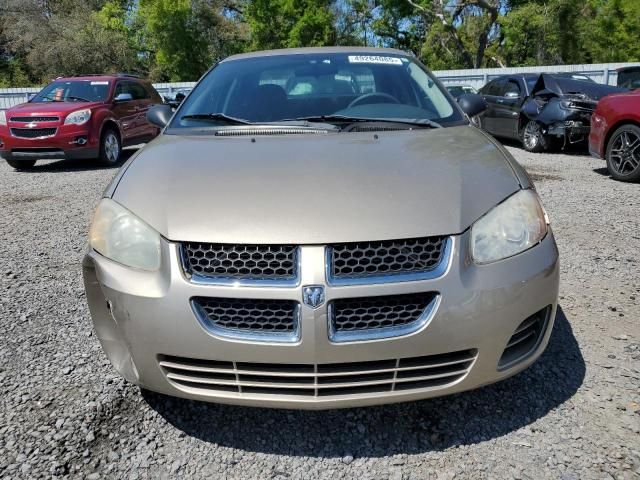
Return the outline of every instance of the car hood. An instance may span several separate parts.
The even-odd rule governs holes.
[[[560,96],[584,95],[588,99],[596,101],[606,96],[614,93],[627,92],[626,88],[605,85],[594,82],[560,77],[556,77],[546,74],[541,74],[532,90],[532,97],[545,90]]]
[[[38,103],[32,102],[20,104],[12,107],[7,111],[8,116],[12,115],[37,116],[48,114],[64,115],[74,111],[94,107],[101,104],[101,102],[81,102],[48,102]]]
[[[212,136],[194,136],[162,135],[145,147],[107,191],[113,191],[113,199],[133,212],[170,240],[233,243],[316,244],[415,237],[460,233],[495,205],[521,187],[505,153],[474,127],[464,126],[437,129],[372,133],[338,133],[224,138]]]

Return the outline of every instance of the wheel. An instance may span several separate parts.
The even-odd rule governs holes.
[[[121,144],[119,135],[113,128],[108,128],[103,133],[101,138],[99,154],[99,160],[101,164],[109,166],[117,165],[120,159],[121,153]]]
[[[529,152],[535,152],[533,153],[541,152],[547,149],[549,145],[549,138],[545,136],[540,125],[535,120],[529,120],[524,127],[522,134],[522,143],[525,150]]]
[[[483,128],[482,124],[482,120],[480,116],[478,115],[476,115],[469,118],[469,120],[471,125],[479,129],[481,129]]]
[[[5,161],[12,167],[17,170],[27,170],[31,168],[36,164],[36,160],[18,160],[20,161],[6,159],[8,160]]]
[[[612,178],[616,180],[630,182],[636,182],[640,181],[640,127],[633,125],[623,125],[614,132],[607,144],[605,158],[606,156],[607,167]]]

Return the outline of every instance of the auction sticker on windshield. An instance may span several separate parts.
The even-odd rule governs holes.
[[[381,56],[361,55],[352,55],[347,57],[350,63],[368,63],[383,64],[398,65],[402,65],[402,62],[400,58],[392,57]]]

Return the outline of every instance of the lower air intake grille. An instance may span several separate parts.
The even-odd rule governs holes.
[[[296,280],[298,272],[298,247],[291,245],[246,245],[195,243],[182,243],[182,252],[184,267],[188,274],[211,278],[237,280]]]
[[[56,128],[30,128],[26,129],[18,128],[11,128],[11,133],[14,137],[27,138],[37,138],[50,137],[55,135],[57,130]]]
[[[360,394],[376,394],[404,390],[441,388],[460,380],[468,374],[477,355],[476,349],[428,356],[374,361],[320,364],[283,364],[236,362],[192,359],[172,356],[159,356],[159,363],[168,380],[177,388],[202,394],[214,396],[220,394],[286,396],[327,397]]]
[[[510,366],[516,362],[523,359],[535,350],[539,343],[545,330],[549,314],[551,307],[546,307],[523,321],[517,328],[508,343],[498,363],[498,368],[504,368]]]
[[[298,302],[290,300],[219,298],[209,298],[200,297],[192,299],[192,304],[198,317],[205,327],[215,333],[228,336],[295,334],[298,330]]]
[[[330,318],[332,330],[336,332],[378,329],[406,326],[418,321],[437,294],[433,292],[410,294],[386,296],[339,299],[331,303]]]

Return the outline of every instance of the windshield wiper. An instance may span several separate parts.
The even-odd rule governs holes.
[[[423,127],[434,128],[442,128],[442,125],[432,120],[428,119],[393,118],[385,117],[354,117],[343,115],[333,115],[326,115],[303,117],[296,118],[296,120],[302,121],[331,122],[342,122],[346,123],[367,122],[375,122],[398,123]]]
[[[224,123],[230,125],[249,125],[252,123],[246,120],[230,116],[223,113],[199,113],[193,114],[184,115],[179,118],[182,120],[187,119],[208,121]]]

